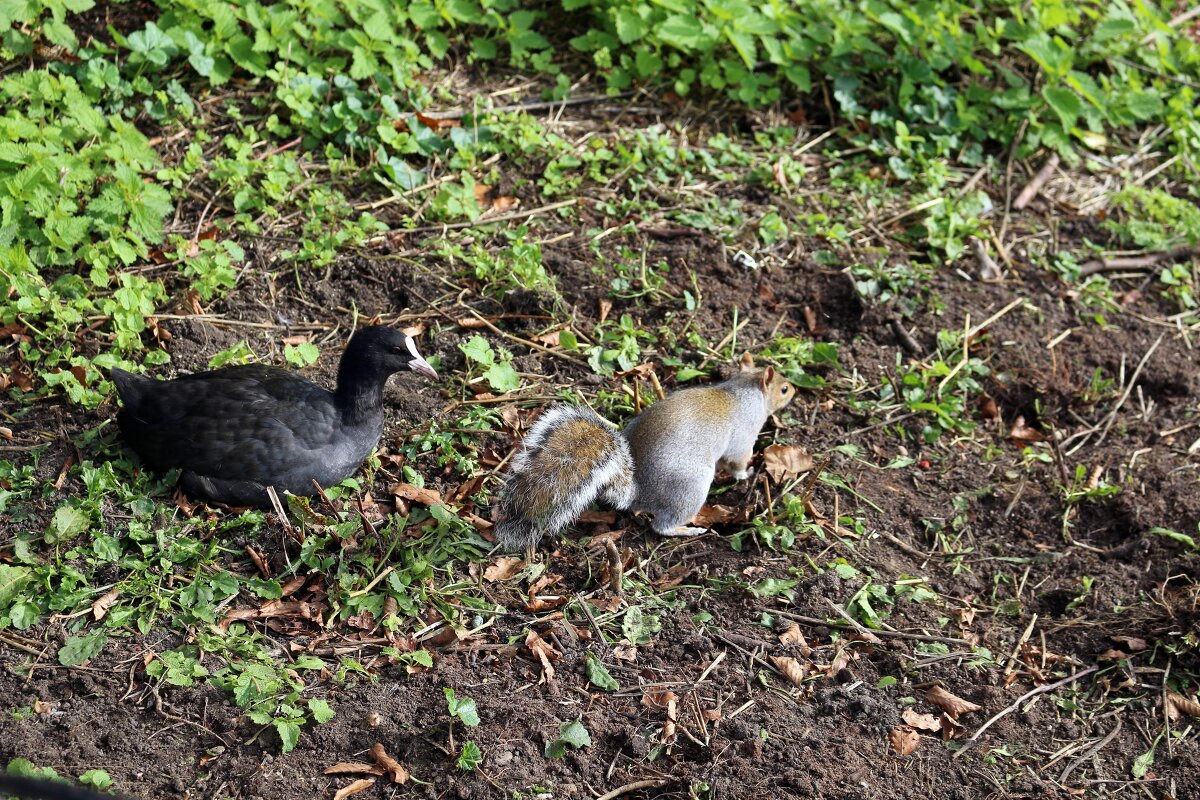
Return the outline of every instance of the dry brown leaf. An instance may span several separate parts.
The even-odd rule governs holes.
[[[677,701],[677,695],[669,690],[657,689],[648,689],[643,692],[641,700],[642,705],[650,708],[665,709],[669,708],[671,702]]]
[[[927,691],[927,700],[942,709],[955,721],[961,714],[975,712],[981,710],[981,706],[956,696],[940,686],[935,685]]]
[[[1045,435],[1039,431],[1027,425],[1024,416],[1018,416],[1012,426],[1009,433],[1009,437],[1018,441],[1029,442],[1041,442],[1046,440]]]
[[[117,599],[120,593],[119,588],[114,588],[93,602],[91,610],[95,621],[101,621],[107,614],[109,609]]]
[[[404,767],[387,753],[382,743],[377,742],[369,749],[369,755],[376,760],[378,766],[386,772],[394,783],[402,785],[408,781],[410,774]]]
[[[385,774],[385,770],[378,766],[364,763],[354,762],[339,762],[323,770],[323,774],[327,775],[344,774],[367,774],[379,776]]]
[[[36,714],[43,715],[50,713],[53,707],[52,703],[36,699],[33,704],[32,708]]]
[[[1184,714],[1196,717],[1200,717],[1200,703],[1195,700],[1174,692],[1167,692],[1166,697],[1166,709],[1168,718],[1171,722],[1175,722],[1178,718]]]
[[[915,729],[936,733],[942,731],[942,725],[938,718],[931,714],[917,712],[914,708],[906,708],[902,714],[902,718],[905,723]]]
[[[520,204],[520,199],[514,196],[504,195],[499,195],[493,202],[492,207],[497,211],[503,212],[519,206]]]
[[[556,347],[560,345],[561,329],[551,331],[532,337],[532,340],[549,347]]]
[[[340,789],[334,795],[332,800],[343,800],[345,798],[361,792],[367,789],[377,782],[375,778],[359,779]]]
[[[506,580],[510,578],[521,570],[524,566],[525,562],[521,558],[511,557],[500,557],[491,565],[484,570],[483,576],[486,581],[491,582]]]
[[[581,513],[577,519],[577,524],[604,524],[611,525],[616,523],[618,516],[616,512],[608,511],[589,510]],[[592,538],[591,542],[595,544],[596,538]]]
[[[892,747],[899,755],[907,756],[913,753],[918,747],[920,743],[920,735],[914,730],[905,725],[901,725],[893,728],[888,734],[889,742]]]
[[[31,376],[22,370],[17,368],[10,373],[9,378],[10,384],[23,392],[30,392],[34,388]]]
[[[949,740],[953,738],[962,730],[963,726],[954,718],[947,713],[943,713],[940,718],[942,736],[943,740]]]
[[[606,298],[600,298],[598,301],[598,309],[599,323],[602,324],[607,318],[612,309],[613,305],[612,301]]]
[[[542,667],[542,682],[550,683],[554,682],[555,671],[550,661],[557,659],[561,655],[534,631],[530,630],[527,636],[525,643],[531,652],[539,661]]]
[[[614,658],[631,662],[636,662],[638,655],[638,648],[635,646],[618,646],[613,648],[612,654]]]
[[[792,684],[798,688],[804,688],[803,686],[806,675],[806,670],[797,659],[790,657],[774,656],[770,656],[770,660],[774,666],[782,672]]]
[[[389,493],[394,496],[428,506],[443,502],[440,493],[435,490],[428,489],[401,482],[389,486]]]
[[[286,336],[281,339],[281,342],[285,345],[298,346],[307,343],[309,340],[309,336],[302,334],[297,334],[295,335]]]
[[[1118,661],[1126,659],[1130,657],[1127,653],[1118,649],[1110,648],[1096,657],[1101,661]]]
[[[813,458],[800,447],[792,445],[784,445],[776,444],[763,449],[763,461],[765,470],[777,484],[782,484],[812,470],[814,466]]]
[[[740,523],[748,521],[750,508],[744,507],[738,508],[730,506],[715,504],[705,504],[700,511],[693,518],[692,522],[700,527],[709,528],[716,524]]]
[[[782,644],[789,645],[794,645],[807,646],[807,642],[798,624],[794,622],[778,637]]]
[[[661,741],[665,744],[669,744],[674,741],[676,734],[676,729],[678,717],[677,712],[677,698],[673,693],[669,693],[666,714],[666,720],[662,730]]]
[[[416,115],[418,121],[427,127],[435,131],[446,129],[461,127],[461,121],[453,118],[435,117],[429,116],[421,112],[417,112]],[[397,125],[405,125],[406,123],[402,120],[396,120]]]
[[[1114,642],[1125,645],[1126,649],[1132,652],[1138,652],[1147,649],[1149,645],[1145,639],[1137,637],[1120,635],[1111,637]]]

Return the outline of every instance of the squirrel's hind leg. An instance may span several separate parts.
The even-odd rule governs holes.
[[[665,536],[691,536],[706,532],[704,528],[689,527],[687,523],[701,510],[706,499],[711,481],[711,473],[706,480],[701,476],[690,476],[690,479],[675,481],[668,485],[659,487],[657,503],[645,503],[645,510],[652,512],[654,516],[652,527],[659,534]]]

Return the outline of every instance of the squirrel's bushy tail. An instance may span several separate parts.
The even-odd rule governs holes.
[[[514,551],[532,548],[545,536],[556,534],[569,525],[592,503],[600,499],[619,509],[629,508],[633,502],[633,462],[627,442],[618,429],[589,408],[558,405],[543,413],[524,438],[521,451],[516,455],[494,511],[495,535],[503,548]]]

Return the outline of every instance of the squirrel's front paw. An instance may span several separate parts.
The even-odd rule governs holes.
[[[735,471],[732,473],[735,480],[739,481],[748,479],[754,475],[755,471],[753,467],[747,467],[740,470]]]

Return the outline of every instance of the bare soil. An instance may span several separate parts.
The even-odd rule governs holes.
[[[0,644],[0,765],[20,756],[69,774],[100,767],[131,797],[326,798],[353,778],[322,773],[337,761],[371,761],[365,752],[378,741],[414,775],[402,788],[382,778],[356,797],[593,798],[626,786],[622,798],[697,797],[703,783],[714,798],[1200,797],[1197,738],[1158,742],[1153,763],[1140,779],[1131,770],[1163,730],[1166,671],[1195,676],[1200,664],[1182,636],[1197,635],[1197,554],[1150,529],[1196,530],[1200,519],[1194,439],[1200,375],[1190,340],[1159,321],[1172,310],[1147,287],[1104,327],[1089,321],[1064,283],[1019,263],[1000,284],[966,281],[948,270],[932,281],[939,304],[926,304],[905,325],[924,354],[932,351],[936,331],[976,326],[1019,297],[1027,302],[990,323],[971,346],[993,369],[985,387],[999,417],[973,409],[987,447],[944,435],[934,445],[918,446],[921,418],[901,414],[886,422],[857,412],[844,388],[803,395],[767,437],[803,446],[854,491],[814,484],[814,509],[863,520],[863,534],[808,536],[786,554],[754,546],[735,553],[724,528],[694,541],[661,541],[629,519],[588,524],[542,551],[563,595],[584,594],[598,611],[624,603],[599,578],[606,559],[586,538],[610,530],[627,553],[630,575],[662,591],[661,631],[631,659],[597,639],[588,621],[532,609],[518,584],[480,582],[480,590],[510,610],[467,639],[434,645],[435,667],[412,673],[362,648],[373,678],[320,684],[338,714],[328,724],[307,726],[296,750],[286,756],[215,687],[152,687],[141,670],[143,654],[180,644],[164,632],[118,639],[85,668],[61,668],[53,655],[65,637],[60,622]],[[428,327],[422,346],[452,375],[464,365],[456,345],[479,333],[517,353],[520,370],[544,376],[534,395],[564,384],[603,388],[590,371],[453,322],[465,314],[446,284],[470,286],[437,258],[418,256],[420,264],[378,252],[353,253],[300,287],[264,244],[238,290],[200,317],[167,321],[174,371],[203,368],[213,353],[245,338],[259,354],[279,354],[283,335],[302,330],[325,344],[311,378],[330,383],[355,304],[363,316]],[[860,302],[845,271],[816,263],[807,246],[768,270],[738,267],[722,244],[704,233],[659,228],[611,237],[671,263],[670,289],[679,293],[696,276],[704,301],[690,324],[715,342],[739,312],[739,345],[755,352],[778,334],[810,336],[840,344],[841,368],[871,388],[903,352],[885,311]],[[595,274],[585,231],[603,222],[586,208],[576,224],[545,222],[545,255],[577,330],[591,330],[607,286]],[[998,719],[961,757],[930,733],[911,756],[898,755],[888,740],[907,708],[941,717],[926,695],[936,685],[981,707],[958,717],[958,744],[1030,690],[1094,666],[1101,668]],[[885,586],[912,575],[925,578],[940,600],[896,603],[876,643],[826,622],[862,583],[823,568],[840,557]],[[462,384],[394,379],[382,454],[431,419],[453,419]],[[69,441],[112,415],[111,405],[91,414],[48,400],[21,417],[18,436],[57,438],[38,468],[52,478],[75,450]],[[495,302],[470,293],[464,302],[515,335],[528,336],[554,300],[520,293]],[[1080,451],[1028,466],[1010,432],[1018,417],[1047,436],[1098,429]],[[630,314],[642,329],[681,328],[690,317],[675,298],[652,303],[616,300],[609,315]],[[1122,488],[1113,499],[1065,505],[1060,487],[1080,465]],[[1094,371],[1125,381],[1156,341],[1124,403],[1089,400],[1086,391]],[[562,722],[581,718],[594,744],[553,761],[542,754]],[[443,686],[476,699],[483,723],[475,730],[448,727]],[[819,621],[798,623],[808,645],[784,644],[761,621],[780,611]],[[799,576],[793,601],[754,597],[742,583]],[[560,653],[551,681],[523,643],[531,627]],[[608,694],[589,684],[584,668],[588,651],[602,658],[622,689]],[[729,487],[721,503],[767,508],[761,483]],[[822,676],[795,689],[772,658],[790,657]],[[483,749],[480,769],[462,773],[453,760],[466,737]],[[675,696],[675,736],[663,747],[667,692]],[[6,710],[41,700],[50,710],[17,720]],[[494,433],[478,443],[503,455],[513,441]],[[419,465],[441,491],[454,489],[431,462]],[[372,489],[378,500],[396,476],[385,469]],[[41,511],[80,488],[68,481]],[[458,577],[471,581],[485,565],[462,565]],[[916,460],[902,469],[882,468],[900,454]],[[993,660],[976,658],[966,641],[989,649]],[[1034,212],[1022,224],[1047,224]]]

